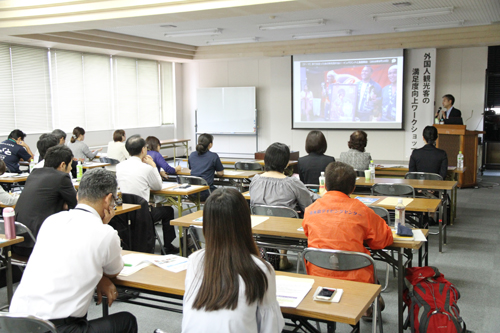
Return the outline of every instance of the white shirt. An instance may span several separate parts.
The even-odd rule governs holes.
[[[136,156],[133,156],[128,159],[116,165],[116,173],[119,187],[122,193],[126,193],[138,195],[148,201],[150,196],[150,189],[155,190],[162,190],[162,180],[157,168],[154,168],[148,164],[142,162],[140,158]]]
[[[107,153],[107,157],[110,158],[117,160],[121,162],[129,158],[130,156],[128,152],[125,147],[125,143],[123,142],[118,142],[110,141],[108,144]]]
[[[197,332],[201,333],[206,332],[231,333],[276,333],[281,332],[284,326],[284,320],[278,303],[276,297],[276,282],[275,273],[273,269],[265,265],[260,259],[253,257],[254,261],[265,274],[268,280],[268,288],[260,305],[256,302],[249,305],[246,301],[245,290],[245,283],[240,276],[239,285],[238,307],[234,310],[227,309],[207,312],[202,310],[194,310],[192,306],[200,288],[203,277],[203,261],[205,250],[201,250],[192,254],[189,259],[185,282],[185,290],[183,310],[182,329],[183,333]]]
[[[17,202],[19,197],[19,194],[15,193],[16,194],[10,194],[5,191],[1,185],[0,187],[0,203],[1,203],[7,206],[11,206],[16,205]]]
[[[96,211],[90,206],[79,204],[74,210],[60,212],[47,218],[40,229],[35,247],[24,272],[22,280],[15,293],[10,308],[10,312],[37,316],[46,319],[58,319],[70,317],[83,317],[87,312],[94,293],[94,289],[104,274],[114,275],[119,273],[123,267],[121,253],[120,240],[116,231],[110,226],[104,224]]]
[[[42,161],[38,162],[34,167],[34,169],[38,168],[42,168],[44,167],[44,163],[45,163],[43,159]]]

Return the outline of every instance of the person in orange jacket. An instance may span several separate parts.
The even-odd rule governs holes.
[[[359,200],[348,197],[355,190],[356,173],[351,166],[341,162],[331,162],[325,170],[325,184],[327,192],[322,197],[306,208],[302,225],[305,234],[308,238],[308,246],[314,248],[353,251],[370,254],[363,244],[367,245],[372,249],[382,249],[393,243],[393,237],[391,229],[381,217]],[[307,274],[361,282],[373,283],[373,271],[372,266],[352,271],[332,271],[307,263]]]

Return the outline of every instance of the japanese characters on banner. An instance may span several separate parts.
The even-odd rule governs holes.
[[[413,149],[420,148],[425,144],[422,137],[422,133],[424,128],[429,125],[433,125],[434,119],[435,107],[434,103],[435,97],[435,79],[436,49],[412,49],[406,51],[405,62],[405,92],[404,109],[406,140],[405,147],[405,156],[409,158]]]

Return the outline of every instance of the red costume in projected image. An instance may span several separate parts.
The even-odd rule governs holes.
[[[327,121],[334,120],[335,117],[333,113],[333,101],[335,100],[334,89],[334,84],[355,84],[358,80],[355,76],[348,74],[337,74],[333,69],[327,73],[326,83],[322,83],[322,103],[321,108],[320,117],[325,119]]]

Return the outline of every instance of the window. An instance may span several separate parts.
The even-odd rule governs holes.
[[[172,123],[174,110],[172,64],[163,61],[160,65],[157,61],[83,53],[71,51],[37,48],[13,45],[0,44],[0,115],[2,119],[0,126],[0,133],[4,135],[17,127],[28,133],[40,133],[49,132],[56,128],[70,131],[77,125],[88,131],[159,126],[163,123]]]

